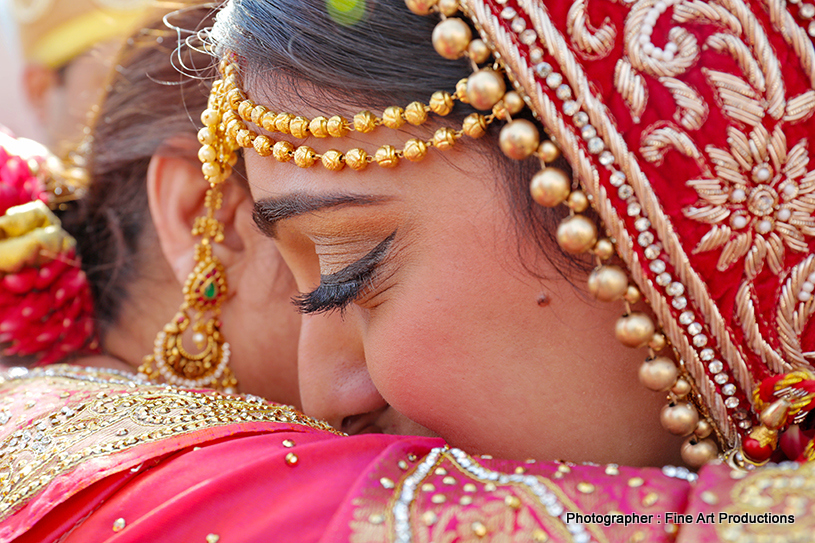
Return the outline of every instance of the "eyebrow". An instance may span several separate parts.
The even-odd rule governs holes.
[[[279,222],[301,215],[327,209],[351,206],[379,205],[389,200],[389,197],[368,195],[340,194],[318,195],[303,193],[293,193],[282,197],[265,199],[255,202],[253,216],[255,222],[264,233],[271,237],[276,237],[276,227]]]

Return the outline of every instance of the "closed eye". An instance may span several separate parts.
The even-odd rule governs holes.
[[[338,310],[343,311],[349,305],[358,299],[363,292],[370,286],[377,266],[381,263],[397,232],[393,232],[363,258],[335,273],[321,276],[320,285],[313,291],[296,296],[292,300],[298,311],[304,314],[318,314]]]

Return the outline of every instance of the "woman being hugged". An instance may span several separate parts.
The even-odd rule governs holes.
[[[64,164],[33,143],[4,139],[7,161],[0,202],[4,214],[3,312],[0,316],[4,365],[42,366],[62,361],[129,371],[144,366],[144,373],[155,373],[155,365],[143,364],[144,356],[154,351],[156,334],[196,300],[184,290],[185,283],[204,276],[196,266],[194,227],[198,216],[206,214],[206,186],[201,175],[195,127],[187,108],[205,108],[208,88],[203,82],[180,75],[181,66],[209,65],[209,56],[192,50],[173,54],[178,45],[177,30],[167,28],[162,20],[169,6],[142,6],[141,20],[151,24],[122,42],[104,77],[105,98],[89,112],[85,140]],[[287,303],[293,291],[291,277],[273,245],[255,232],[247,187],[238,174],[219,202],[217,216],[224,239],[212,255],[221,270],[231,276],[230,288],[211,293],[209,316],[220,314],[228,323],[223,331],[198,330],[187,339],[221,337],[215,349],[195,349],[192,343],[181,343],[192,352],[211,351],[195,360],[170,362],[161,380],[219,389],[233,388],[243,379],[239,390],[298,404],[295,358],[298,321]],[[90,0],[70,6],[67,28],[106,17],[104,10]],[[187,1],[185,10],[170,15],[190,29],[202,25],[211,11]],[[210,274],[203,291],[211,284],[226,285],[225,278]],[[20,209],[14,208],[31,200],[42,202]],[[240,361],[228,364],[231,350]],[[56,27],[50,33],[65,33],[65,27]],[[267,372],[277,375],[275,379],[263,379]],[[268,278],[261,284],[256,279],[260,274]]]
[[[221,61],[199,135],[208,202],[218,201],[242,147],[257,224],[279,247],[301,290],[300,395],[304,411],[348,433],[422,434],[439,438],[367,435],[342,438],[293,428],[233,439],[160,460],[155,468],[120,483],[112,471],[100,486],[114,496],[70,533],[75,537],[102,534],[133,540],[155,533],[191,536],[209,521],[212,540],[383,541],[669,541],[751,540],[756,535],[806,542],[812,531],[812,479],[811,412],[815,388],[810,361],[813,209],[810,194],[815,187],[807,121],[815,107],[811,55],[803,22],[790,13],[739,2],[603,4],[604,22],[584,3],[480,0],[334,3],[231,0],[220,12],[208,39]],[[197,230],[205,257],[221,245],[217,224],[206,220]],[[215,453],[235,459],[223,473],[212,475]],[[200,481],[213,480],[184,493],[176,478]],[[170,505],[188,505],[181,526]],[[124,508],[123,496],[139,496],[137,507]],[[763,465],[787,458],[802,462]]]

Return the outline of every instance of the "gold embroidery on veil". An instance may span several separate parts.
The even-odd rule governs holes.
[[[0,521],[7,518],[58,477],[91,459],[117,453],[137,446],[187,434],[203,429],[242,423],[276,422],[294,424],[336,433],[329,425],[311,419],[289,406],[270,404],[258,398],[229,396],[215,392],[192,392],[165,385],[149,385],[135,376],[116,372],[57,365],[35,370],[14,369],[0,376],[0,513]]]

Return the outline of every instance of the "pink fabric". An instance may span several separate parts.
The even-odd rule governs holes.
[[[719,465],[705,467],[694,484],[685,470],[509,461],[468,456],[436,439],[405,436],[371,435],[344,437],[319,429],[320,424],[289,410],[261,402],[118,381],[83,380],[90,372],[62,367],[56,377],[0,381],[0,498],[25,488],[11,483],[19,478],[34,483],[53,472],[53,478],[33,494],[0,511],[0,541],[20,543],[65,542],[217,541],[222,543],[283,541],[325,543],[399,541],[430,542],[507,541],[712,542],[768,533],[787,541],[809,541],[815,527],[815,464],[764,467],[750,474]],[[119,450],[110,447],[117,417],[132,425],[131,437],[157,417],[178,410],[190,422],[195,415],[216,414],[207,427]],[[55,440],[78,435],[71,427],[99,413],[110,413],[95,431],[81,435],[81,450],[96,451],[79,464],[61,472],[50,462],[76,444],[36,457],[28,446],[48,434]],[[236,413],[245,421],[230,423],[226,413]],[[566,514],[595,515],[566,522]],[[251,421],[253,409],[268,419]],[[26,448],[16,445],[27,431]],[[629,515],[628,525],[615,517]],[[29,468],[39,475],[31,480]]]
[[[393,518],[389,515],[403,480],[440,441],[428,438],[373,435],[346,437],[281,428],[274,432],[242,434],[205,443],[197,447],[186,447],[134,469],[111,474],[60,504],[15,542],[30,543],[45,541],[84,542],[203,541],[212,533],[225,542],[366,542],[394,540]],[[733,479],[730,469],[720,465],[706,468],[696,485],[664,475],[663,470],[624,468],[608,473],[606,466],[567,466],[563,464],[479,460],[480,465],[511,475],[520,466],[555,491],[566,510],[599,514],[613,513],[654,515],[648,523],[586,525],[596,541],[631,541],[667,542],[676,539],[683,543],[721,541],[729,524],[718,522],[719,511],[763,513],[729,498],[735,487],[746,487],[744,479]],[[446,470],[423,481],[437,490],[422,493],[412,506],[410,524],[413,541],[472,541],[472,523],[481,522],[490,533],[506,535],[506,541],[524,541],[536,529],[544,529],[551,541],[572,541],[531,494],[509,484],[491,490],[463,474],[449,459],[434,465]],[[794,529],[800,536],[812,520],[801,510],[794,526],[733,524],[749,533]],[[665,516],[670,513],[690,514],[693,522],[676,521],[675,532]],[[716,515],[715,523],[697,522],[699,513]],[[412,454],[417,457],[406,471],[398,465]],[[293,451],[298,457],[297,466],[288,465],[285,456]],[[508,506],[508,496],[516,496],[521,504],[516,510]],[[714,506],[700,499],[707,492],[719,500]],[[428,511],[439,518],[433,526],[425,525]],[[776,504],[775,513],[789,512],[789,505]],[[113,529],[120,517],[126,524],[120,532]],[[458,479],[454,486],[443,481],[452,474]],[[812,485],[812,470],[800,474]],[[445,503],[433,503],[435,495],[445,495]],[[378,524],[370,521],[378,514],[386,520]],[[382,483],[383,478],[394,482],[395,489]],[[286,439],[294,441],[294,448],[282,445]],[[475,491],[463,487],[475,483]],[[467,495],[473,502],[461,502]]]

